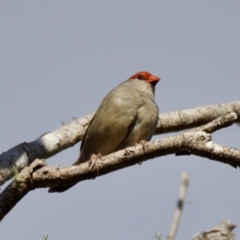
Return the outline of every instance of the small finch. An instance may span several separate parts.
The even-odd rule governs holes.
[[[161,79],[144,71],[135,74],[127,80],[123,82],[108,93],[103,100],[91,121],[87,129],[81,144],[80,155],[77,161],[73,165],[75,166],[90,160],[93,154],[100,154],[103,156],[128,147],[133,146],[143,140],[148,141],[150,140],[154,133],[157,125],[159,112],[158,107],[154,100],[155,86]],[[75,185],[73,184],[50,187],[49,192],[63,192]]]

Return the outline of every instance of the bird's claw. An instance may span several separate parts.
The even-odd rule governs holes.
[[[147,141],[144,139],[142,140],[138,143],[135,143],[135,147],[136,146],[139,144],[141,144],[143,148],[144,153],[147,153],[145,152],[149,149],[148,148],[146,145]],[[143,162],[138,162],[139,165],[143,164],[141,163]]]
[[[141,144],[144,148],[144,145],[148,142],[144,139],[140,141],[139,144]]]
[[[96,154],[92,154],[92,155],[89,161],[88,167],[91,169],[96,169],[97,171],[97,173],[95,177],[92,179],[96,178],[96,177],[98,174],[98,168],[99,160],[101,160],[101,155],[99,152],[96,156]]]

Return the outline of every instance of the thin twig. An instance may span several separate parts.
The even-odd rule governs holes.
[[[179,192],[179,197],[173,219],[171,227],[168,235],[167,240],[174,240],[175,237],[179,226],[181,217],[183,210],[184,202],[186,197],[187,189],[189,182],[188,176],[186,172],[183,172],[181,175],[181,182]]]

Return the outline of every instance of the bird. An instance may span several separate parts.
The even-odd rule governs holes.
[[[135,74],[125,81],[120,84],[109,92],[102,101],[98,109],[89,124],[84,136],[81,144],[79,157],[73,166],[75,166],[88,161],[95,155],[104,156],[119,150],[132,146],[142,141],[149,141],[155,132],[158,120],[159,110],[154,98],[156,85],[160,80],[160,78],[145,71],[142,71]],[[49,192],[64,192],[76,184],[76,183],[71,184],[54,186],[49,188]]]

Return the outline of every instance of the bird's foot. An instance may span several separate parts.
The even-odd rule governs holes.
[[[145,146],[144,145],[148,142],[144,139],[140,141],[139,144],[141,144],[144,148]]]
[[[141,140],[139,143],[135,143],[135,146],[139,144],[141,144],[143,148],[144,153],[147,151],[145,150],[149,150],[148,149],[146,145],[147,141],[145,139]],[[139,165],[143,164],[141,163],[143,162],[138,162]]]
[[[96,156],[96,154],[92,154],[91,158],[90,158],[88,167],[91,169],[96,169],[97,173],[95,177],[92,179],[95,179],[98,175],[98,168],[99,160],[101,160],[101,155],[99,152]]]

